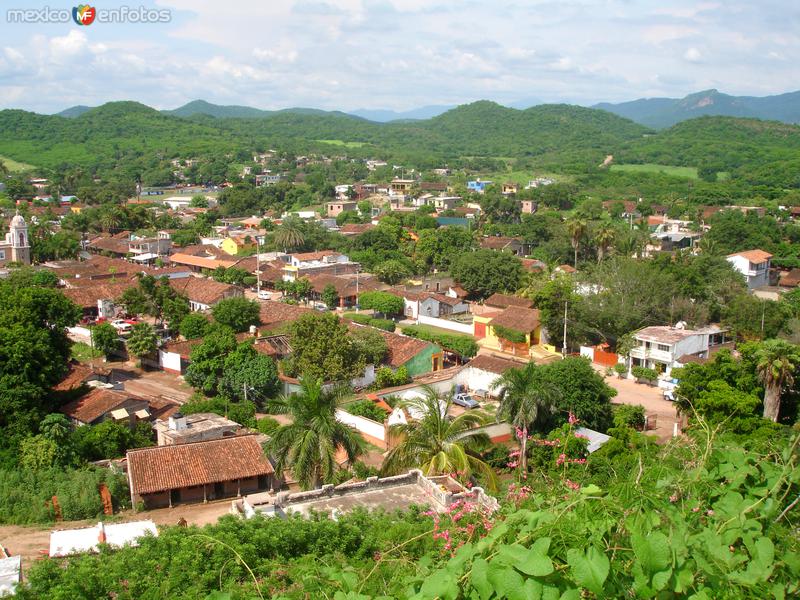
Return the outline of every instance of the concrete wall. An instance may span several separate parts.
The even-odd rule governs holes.
[[[421,314],[418,317],[418,323],[425,324],[466,334],[471,335],[473,334],[473,324],[467,324],[445,319],[441,319],[433,317],[428,317]]]
[[[500,390],[493,390],[492,384],[501,376],[495,373],[472,367],[466,366],[454,377],[454,382],[463,385],[472,390],[486,390],[496,394]]]
[[[370,419],[358,415],[354,415],[341,409],[336,409],[336,419],[340,422],[351,426],[357,430],[365,440],[383,449],[387,449],[387,439],[386,430],[383,423],[379,423]]]
[[[159,364],[161,368],[167,371],[180,374],[182,371],[181,359],[180,354],[161,350],[159,350]]]

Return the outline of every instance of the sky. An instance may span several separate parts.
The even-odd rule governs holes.
[[[800,3],[796,0],[722,0],[705,2],[630,0],[283,0],[132,0],[127,7],[169,10],[169,23],[25,23],[10,23],[8,9],[52,7],[71,10],[71,3],[0,0],[0,107],[51,113],[79,103],[94,106],[110,100],[136,100],[159,109],[174,108],[194,99],[272,109],[299,106],[338,110],[373,109],[405,110],[427,105],[455,105],[482,99],[523,106],[545,101],[584,104],[660,96],[677,97],[713,87],[729,94],[762,96],[800,89]],[[119,8],[125,0],[92,4],[98,9]]]

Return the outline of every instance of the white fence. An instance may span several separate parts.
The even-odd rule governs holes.
[[[385,448],[386,440],[386,431],[384,425],[370,419],[349,413],[341,409],[337,409],[335,414],[338,421],[345,424],[353,427],[361,433],[376,441],[383,443]]]
[[[471,324],[460,323],[455,321],[420,315],[418,317],[418,323],[450,330],[470,335],[473,335],[473,325]]]

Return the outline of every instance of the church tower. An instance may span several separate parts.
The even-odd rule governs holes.
[[[11,247],[11,260],[17,262],[27,265],[31,265],[31,257],[29,240],[28,235],[28,227],[23,217],[18,213],[11,219],[8,237],[10,237]]]

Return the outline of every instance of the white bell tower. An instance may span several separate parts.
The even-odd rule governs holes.
[[[24,219],[18,211],[11,220],[8,237],[10,237],[11,247],[11,260],[17,262],[27,265],[31,265],[31,257],[28,233],[28,227]]]

